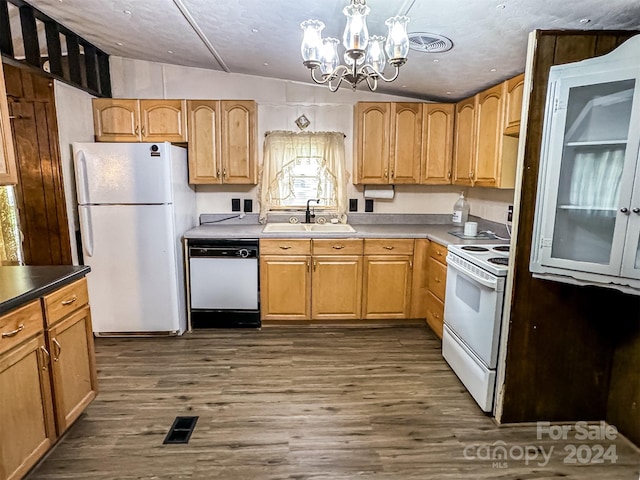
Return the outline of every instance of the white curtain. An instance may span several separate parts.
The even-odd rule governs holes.
[[[276,131],[267,133],[264,144],[263,161],[259,184],[260,222],[265,223],[269,211],[274,208],[291,205],[291,199],[294,192],[294,171],[302,164],[315,171],[315,175],[321,179],[310,198],[320,198],[320,207],[331,207],[328,212],[337,216],[340,222],[346,223],[348,174],[345,167],[344,134],[339,132],[300,132]]]
[[[601,210],[616,210],[618,201],[620,181],[624,165],[625,149],[624,147],[597,151],[576,152],[570,187],[570,201],[571,205],[590,207]]]

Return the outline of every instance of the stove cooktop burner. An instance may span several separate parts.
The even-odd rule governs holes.
[[[510,246],[506,245],[502,245],[504,246],[497,246],[493,247],[494,252],[495,251],[502,252],[509,252],[510,250]]]
[[[508,265],[508,258],[504,257],[493,257],[486,260],[488,261],[488,262],[499,265]]]
[[[474,252],[485,252],[489,251],[489,249],[484,247],[478,246],[467,246],[469,245],[465,246],[459,247],[463,250]]]

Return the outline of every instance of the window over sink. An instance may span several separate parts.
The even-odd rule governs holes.
[[[336,216],[342,220],[346,219],[347,201],[346,191],[348,176],[345,166],[344,135],[338,132],[298,132],[276,131],[267,133],[264,146],[264,156],[260,180],[260,218],[263,223],[270,211],[284,210],[305,210],[308,200],[319,199],[319,204],[313,203],[314,207]]]

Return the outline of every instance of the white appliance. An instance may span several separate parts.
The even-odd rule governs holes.
[[[73,143],[73,152],[84,263],[92,268],[87,278],[92,310],[93,331],[97,335],[156,334],[180,335],[186,330],[186,305],[182,234],[196,224],[195,193],[188,184],[187,156],[186,149],[166,143]]]
[[[442,352],[443,356],[483,411],[492,412],[494,403],[497,361],[498,357],[505,279],[508,269],[509,245],[449,245],[447,259],[447,274]]]

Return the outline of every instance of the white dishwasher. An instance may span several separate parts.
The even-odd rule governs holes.
[[[214,240],[189,240],[188,247],[189,291],[189,309],[192,328],[240,327],[257,328],[261,326],[259,304],[259,241],[255,239],[218,239]]]

